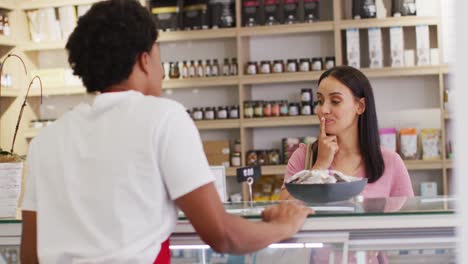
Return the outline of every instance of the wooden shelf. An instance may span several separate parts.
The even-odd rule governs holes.
[[[395,77],[410,76],[433,75],[438,75],[441,70],[441,66],[416,66],[412,67],[394,67],[374,68],[375,69],[368,68],[361,68],[360,70],[369,78]]]
[[[81,5],[94,4],[94,3],[102,1],[103,0],[25,0],[22,2],[18,4],[19,8],[25,10],[37,9],[42,8],[53,7],[57,7],[73,5]]]
[[[392,17],[380,19],[374,18],[376,19],[369,19],[347,20],[343,20],[338,23],[338,28],[342,30],[353,28],[362,28],[385,27],[393,27],[400,26],[405,27],[409,26],[426,25],[438,25],[440,21],[438,17],[427,17],[409,16],[404,17]]]
[[[82,86],[66,86],[64,87],[54,87],[44,88],[43,91],[43,96],[62,95],[67,95],[84,94],[86,93],[86,89]],[[27,90],[23,89],[16,89],[12,88],[6,89],[8,88],[2,88],[1,95],[3,97],[12,97],[25,96]],[[29,93],[30,98],[31,97],[35,97],[40,96],[40,89],[38,88],[33,88]]]
[[[17,44],[15,40],[13,40],[11,36],[0,35],[0,46],[10,46],[12,47],[17,45],[15,44]]]
[[[241,28],[238,32],[239,36],[250,36],[273,35],[295,34],[300,33],[323,32],[331,31],[331,33],[334,29],[334,22],[330,21],[331,22],[321,22],[300,24],[284,25],[263,26],[249,27],[245,27]]]
[[[444,111],[444,119],[448,119],[446,120],[451,119],[453,118],[453,113],[446,111]]]
[[[184,88],[207,87],[231,86],[238,86],[238,76],[231,76],[227,77],[216,77],[196,78],[180,79],[168,80],[164,80],[162,84],[163,89],[173,89]]]
[[[321,75],[324,71],[312,71],[310,72],[306,72],[284,73],[260,74],[254,75],[244,75],[240,77],[240,82],[243,84],[260,84],[281,83],[296,82],[307,81],[311,81],[318,80]]]
[[[221,39],[228,38],[236,38],[237,34],[237,28],[226,28],[224,29],[214,29],[200,30],[186,31],[164,32],[160,32],[157,42],[171,42],[180,41],[203,40]]]
[[[318,125],[319,121],[316,115],[310,116],[304,116],[282,117],[277,117],[257,118],[253,118],[243,119],[242,126],[247,128],[264,127],[276,127],[297,126],[301,126]]]
[[[21,43],[19,45],[19,49],[20,49],[27,52],[36,51],[53,50],[57,50],[64,49],[66,44],[66,43],[65,39],[61,41],[41,42],[32,42],[32,41]]]
[[[21,94],[22,94],[22,90],[21,89],[13,88],[6,88],[2,87],[1,90],[1,97],[16,97]]]
[[[446,168],[449,169],[453,169],[454,165],[454,164],[453,160],[448,159],[448,160],[445,161]]]
[[[240,119],[227,119],[225,120],[212,120],[196,121],[195,123],[198,129],[200,130],[204,130],[225,129],[231,129],[240,128]]]
[[[29,128],[25,133],[24,131],[24,135],[26,139],[31,139],[35,137],[39,132],[42,128]]]
[[[15,9],[16,5],[14,3],[15,0],[0,0],[0,9],[4,9],[11,10]]]

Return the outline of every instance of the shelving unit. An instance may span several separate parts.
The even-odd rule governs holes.
[[[266,85],[304,83],[311,83],[318,80],[323,71],[256,75],[252,76],[244,74],[244,66],[249,59],[250,43],[258,38],[296,35],[333,34],[334,38],[333,43],[328,44],[334,47],[337,66],[344,63],[345,40],[343,38],[343,31],[350,28],[365,29],[375,27],[381,27],[385,28],[394,26],[411,27],[422,25],[429,25],[440,33],[440,17],[408,17],[377,19],[347,20],[342,18],[343,0],[333,0],[333,20],[308,24],[261,26],[246,28],[240,26],[241,19],[240,0],[236,0],[237,10],[236,18],[237,24],[236,28],[192,31],[164,32],[160,33],[158,40],[162,45],[174,42],[187,43],[194,43],[198,41],[216,41],[227,39],[235,41],[239,76],[169,80],[163,81],[163,89],[178,89],[210,88],[224,90],[237,91],[237,103],[241,106],[240,119],[230,120],[199,121],[195,122],[199,130],[211,132],[226,131],[239,133],[242,144],[242,165],[245,165],[245,153],[254,146],[253,131],[263,128],[279,129],[289,127],[319,126],[319,122],[317,116],[308,116],[244,119],[242,107],[244,100],[251,100],[249,92],[256,85]],[[449,65],[436,65],[395,68],[386,67],[378,69],[361,68],[364,74],[372,80],[378,78],[396,78],[415,76],[438,77],[440,81],[444,75],[450,72]],[[37,53],[53,50],[63,50],[66,40],[46,43],[34,43],[27,39],[0,38],[0,45],[15,46],[33,61],[32,65],[36,65]],[[88,4],[97,2],[100,0],[26,0],[17,4],[4,0],[0,0],[0,8],[5,5],[11,9],[16,9],[20,13],[29,10],[53,6],[57,7],[69,5]],[[405,161],[409,170],[439,170],[443,172],[444,182],[444,194],[447,194],[447,169],[452,168],[452,161],[445,159],[434,161]],[[86,90],[82,87],[63,87],[59,88],[44,88],[44,95],[84,94]],[[284,175],[285,165],[278,166],[263,166],[262,170],[265,175]],[[19,90],[3,88],[1,96],[13,98],[23,96]],[[38,130],[27,130],[19,135],[25,138],[32,138],[37,134]],[[441,121],[452,118],[451,114],[441,111]],[[23,29],[23,33],[27,32],[26,20],[21,20],[19,24]],[[228,168],[226,172],[228,176],[235,176],[235,168]],[[38,96],[40,91],[33,91],[32,96]],[[445,146],[445,138],[442,136],[442,145]],[[438,33],[439,49],[441,37]],[[442,157],[446,157],[444,149]],[[28,118],[32,119],[33,115]]]
[[[64,95],[69,95],[86,94],[86,89],[82,86],[70,86],[66,87],[43,87],[43,96]],[[25,96],[26,90],[21,89],[9,88],[10,89],[4,88],[1,93],[1,97],[20,97]],[[32,88],[29,93],[29,97],[35,97],[40,96],[41,93],[39,88]]]
[[[17,45],[15,40],[10,36],[8,36],[0,35],[0,46],[10,46],[12,47]]]

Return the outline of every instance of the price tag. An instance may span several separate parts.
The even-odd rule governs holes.
[[[261,167],[259,166],[249,166],[247,167],[242,167],[237,169],[237,180],[240,184],[240,182],[244,182],[248,180],[248,178],[251,178],[255,180],[260,178],[261,176]]]

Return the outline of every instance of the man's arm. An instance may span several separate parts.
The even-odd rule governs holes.
[[[302,226],[308,214],[312,213],[312,210],[296,203],[281,204],[267,209],[262,213],[263,221],[250,221],[237,216],[231,215],[226,213],[217,193],[213,183],[209,183],[200,187],[176,200],[176,204],[181,208],[203,241],[219,252],[224,252],[236,254],[243,254],[259,250],[271,244],[288,238],[295,234]]]
[[[37,239],[36,216],[36,212],[32,211],[22,211],[22,231],[21,248],[20,252],[21,256],[21,263],[35,264],[39,262],[37,254]]]

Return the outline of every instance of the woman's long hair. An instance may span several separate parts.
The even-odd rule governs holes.
[[[319,79],[318,84],[320,86],[321,81],[328,77],[332,77],[348,87],[357,99],[365,98],[366,106],[364,113],[358,117],[358,136],[360,152],[365,166],[366,177],[369,183],[376,182],[382,175],[385,169],[385,167],[380,146],[380,140],[378,126],[378,121],[376,111],[375,102],[371,85],[367,77],[360,71],[352,67],[346,66],[339,66],[324,72]],[[313,143],[313,151],[314,155],[313,162],[315,164],[318,152],[318,142]]]

